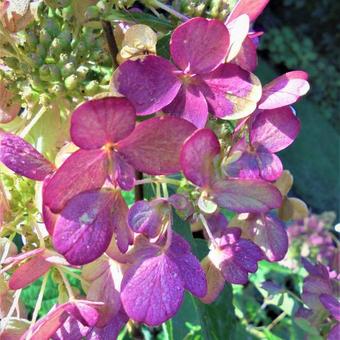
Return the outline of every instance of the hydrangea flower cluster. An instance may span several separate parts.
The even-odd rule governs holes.
[[[51,162],[19,136],[4,131],[0,131],[0,161],[15,173],[41,183],[41,213],[47,233],[35,228],[38,242],[29,243],[23,253],[5,255],[1,272],[6,288],[19,292],[13,299],[18,301],[20,290],[42,276],[45,283],[50,272],[67,290],[58,305],[37,322],[34,314],[32,324],[22,321],[22,339],[113,339],[129,319],[150,326],[159,325],[174,316],[181,306],[185,290],[208,304],[217,298],[225,283],[246,284],[250,273],[256,272],[259,260],[278,261],[285,256],[288,246],[287,232],[276,212],[283,204],[282,194],[275,184],[282,174],[283,166],[277,153],[290,145],[298,135],[300,123],[291,105],[309,90],[307,75],[301,71],[288,72],[263,87],[253,72],[256,65],[256,33],[249,32],[250,24],[262,12],[263,6],[253,7],[241,0],[225,22],[213,19],[193,18],[181,24],[173,31],[170,41],[171,61],[156,55],[145,55],[122,62],[113,74],[112,87],[120,96],[106,96],[85,101],[73,111],[70,120],[70,142],[74,151],[59,165]],[[202,226],[209,250],[201,264],[193,253],[190,245],[175,227],[174,218],[175,213],[191,224],[198,223]],[[153,185],[155,194],[147,200],[139,200],[129,208],[121,193],[143,185]],[[76,293],[69,284],[65,272],[80,269],[85,296]],[[229,210],[236,215],[229,223],[224,214]],[[234,128],[228,133],[223,132],[229,126]],[[143,173],[142,180],[135,172]],[[168,185],[173,188],[169,195]]]

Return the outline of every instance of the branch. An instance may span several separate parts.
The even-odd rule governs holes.
[[[105,35],[108,44],[109,50],[111,55],[112,63],[114,69],[118,67],[116,57],[118,53],[118,50],[114,36],[112,27],[110,22],[108,21],[102,21],[102,25]]]

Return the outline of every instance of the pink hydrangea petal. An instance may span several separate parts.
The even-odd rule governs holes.
[[[131,61],[127,61],[120,65],[116,73],[115,80],[115,84],[118,91],[129,99],[134,106],[138,115],[145,115],[154,113],[166,106],[174,99],[178,92],[181,85],[180,81],[174,73],[176,69],[168,60],[155,56],[146,56],[143,60]]]
[[[179,156],[181,147],[186,138],[194,132],[195,128],[191,123],[183,119],[175,117],[159,117],[149,119],[140,123],[129,137],[118,143],[118,152],[123,155],[126,160],[138,170],[153,175],[163,175],[175,173],[180,170]]]
[[[304,95],[309,91],[310,87],[308,81],[308,74],[302,71],[292,71],[278,77],[268,84],[264,86],[261,101],[260,99],[259,108],[262,109],[273,109],[289,105],[295,103],[300,97]]]
[[[118,248],[119,248],[120,252],[124,253],[128,250],[128,246],[133,243],[133,234],[131,230],[128,225],[128,207],[124,199],[121,194],[121,192],[117,190],[114,194],[112,205],[114,210],[112,217],[112,222],[111,222],[113,226]]]
[[[269,0],[239,0],[234,7],[232,11],[228,17],[226,23],[228,23],[234,20],[238,17],[243,14],[247,14],[248,15],[251,22],[254,22],[257,18],[262,12],[266,6],[268,4]]]
[[[179,270],[182,279],[184,283],[184,287],[188,290],[194,295],[201,298],[205,296],[207,292],[207,281],[203,270],[197,258],[189,251],[185,251],[182,247],[182,243],[184,240],[177,234],[173,233],[172,237],[172,243],[168,255],[176,264]]]
[[[167,106],[162,110],[165,112],[182,118],[192,123],[199,128],[203,128],[206,124],[208,117],[208,108],[207,103],[202,93],[197,86],[188,84],[190,85],[182,85],[177,95],[173,101]]]
[[[257,54],[257,49],[256,45],[252,39],[248,36],[247,36],[244,41],[238,54],[232,61],[234,63],[238,65],[245,70],[249,72],[253,72],[256,69],[258,61]]]
[[[120,287],[120,283],[117,282],[117,278],[121,275],[119,272],[119,263],[112,261],[111,262],[108,268],[102,275],[92,282],[88,290],[87,295],[87,299],[94,301],[100,301],[104,303],[104,305],[98,308],[99,314],[100,312],[100,317],[96,325],[98,327],[103,327],[109,324],[112,318],[114,318],[119,312],[121,308],[120,293],[119,291]]]
[[[270,181],[274,181],[278,179],[281,175],[283,171],[283,167],[282,163],[280,159],[277,155],[271,153],[263,150],[260,151],[262,152],[257,152],[257,159],[260,171],[261,177],[265,180]]]
[[[18,263],[23,260],[27,259],[30,257],[40,254],[41,254],[46,250],[43,248],[38,248],[30,251],[24,252],[14,256],[8,257],[4,260],[3,264],[8,264],[14,262]]]
[[[150,202],[146,201],[137,201],[130,209],[128,215],[128,223],[130,227],[133,231],[137,233],[141,233],[150,238],[156,237],[159,233],[164,222],[163,219],[166,214],[170,215],[170,210],[168,204],[164,199],[158,199]]]
[[[182,24],[175,29],[172,35],[170,43],[170,52],[173,60],[180,69],[191,74],[202,74],[210,72],[220,65],[224,60],[227,54],[229,46],[229,34],[227,29],[220,20],[212,20],[196,17]]]
[[[30,144],[18,136],[0,130],[0,161],[9,168],[16,173],[34,180],[42,181],[47,176],[54,171],[54,166],[46,159]]]
[[[107,156],[105,152],[101,150],[78,150],[67,159],[49,181],[44,191],[44,203],[55,213],[61,211],[67,202],[70,199],[81,192],[93,189],[99,189],[104,183],[107,176]]]
[[[220,145],[216,136],[211,129],[205,128],[196,131],[187,139],[182,148],[180,156],[181,167],[186,178],[195,184],[201,187],[205,187],[209,184],[213,171],[212,162],[215,156],[217,156],[220,152]]]
[[[250,134],[250,141],[255,146],[260,145],[269,151],[275,153],[284,149],[290,145],[296,138],[300,130],[300,122],[290,107],[285,107],[273,110],[266,110],[259,113],[256,117],[255,121],[253,122]]]
[[[261,250],[257,245],[250,241],[244,239],[240,239],[236,244],[234,256],[236,265],[237,264],[243,268],[247,271],[252,273],[256,272],[258,268],[257,261],[261,260],[264,258],[263,254]]]
[[[112,217],[112,210],[113,196],[111,191],[86,191],[72,198],[61,212],[56,223],[53,236],[53,242],[54,248],[66,258],[68,262],[74,265],[80,265],[88,263],[101,256],[109,246],[113,232]]]
[[[278,189],[274,186],[266,182],[259,180],[246,180],[231,179],[227,180],[215,182],[211,188],[214,200],[220,207],[226,208],[240,213],[243,212],[266,212],[271,209],[280,207],[282,201],[282,197]]]
[[[214,237],[220,237],[226,232],[228,224],[228,222],[225,216],[220,212],[215,212],[214,214],[206,215],[205,218],[209,227],[210,230]]]
[[[49,262],[47,262],[45,258],[41,255],[35,256],[27,262],[23,264],[14,272],[9,281],[9,288],[15,290],[23,288],[35,281],[49,271],[53,264]]]
[[[244,40],[247,36],[249,31],[249,17],[245,14],[243,14],[236,18],[232,21],[227,24],[227,28],[229,32],[230,38],[230,42],[229,49],[227,57],[226,62],[229,62],[235,58],[238,54],[242,46]]]
[[[248,272],[236,263],[232,259],[224,261],[221,265],[221,271],[224,278],[227,282],[234,284],[246,284],[248,281]]]
[[[128,100],[124,98],[106,97],[105,98],[89,100],[76,108],[72,115],[70,132],[73,143],[83,149],[94,149],[102,147],[105,143],[114,143],[128,136],[133,131],[135,124],[135,110]]]
[[[84,326],[81,322],[74,318],[70,316],[69,316],[65,322],[63,324],[52,337],[51,339],[54,340],[79,340],[84,338],[91,330],[91,328],[87,326]]]
[[[326,294],[321,294],[320,296],[320,300],[321,302],[324,306],[335,319],[340,322],[340,302],[333,296]]]
[[[237,65],[229,63],[220,65],[217,69],[201,77],[207,86],[200,86],[201,91],[203,92],[208,103],[209,110],[213,112],[217,117],[225,119],[238,119],[246,117],[256,110],[257,102],[261,99],[262,88],[259,79],[253,74],[241,68]]]
[[[126,312],[131,319],[137,322],[142,322],[150,326],[154,326],[159,325],[174,316],[182,303],[184,291],[183,284],[179,270],[176,264],[164,253],[158,256],[149,258],[129,268],[125,274],[122,284],[121,298],[123,306]]]

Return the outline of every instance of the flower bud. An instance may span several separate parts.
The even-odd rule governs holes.
[[[100,12],[98,7],[96,6],[90,6],[86,9],[85,16],[87,20],[89,20],[94,19],[99,17]]]
[[[99,92],[99,85],[98,81],[94,80],[91,80],[85,87],[85,95],[90,96],[92,96]]]
[[[63,77],[67,77],[74,73],[75,71],[75,66],[73,62],[71,62],[67,63],[61,70],[61,73]]]
[[[78,86],[79,82],[79,78],[75,75],[74,74],[67,77],[64,82],[65,86],[68,90],[73,90]]]
[[[39,41],[36,35],[33,31],[27,31],[25,35],[26,42],[31,49],[32,47],[32,49],[36,47]]]
[[[52,38],[58,36],[58,35],[60,32],[60,26],[57,20],[58,19],[51,18],[47,18],[45,22],[44,27],[48,33]]]
[[[62,9],[62,16],[65,21],[69,21],[72,17],[74,13],[72,6],[69,6]]]
[[[61,79],[61,73],[59,67],[56,65],[49,65],[50,76],[50,80],[55,81],[60,81]]]
[[[44,59],[46,57],[47,51],[45,46],[41,44],[40,43],[37,47],[36,52],[38,56]]]
[[[98,9],[100,13],[104,13],[108,12],[111,8],[109,7],[111,7],[109,3],[108,2],[104,0],[100,0],[96,5],[96,6]]]
[[[77,68],[76,72],[80,80],[84,80],[88,72],[89,72],[89,68],[85,66],[82,65]]]
[[[69,48],[72,40],[72,34],[70,30],[66,29],[60,34],[59,34],[58,38],[63,49]]]
[[[63,86],[64,85],[58,84],[53,84],[53,85],[49,87],[49,91],[50,93],[55,95],[57,96],[61,95],[64,91],[65,90]]]
[[[45,65],[42,65],[39,69],[39,75],[42,80],[46,80],[46,82],[49,78],[50,72],[49,65],[43,64]]]
[[[49,34],[46,29],[42,29],[40,32],[39,37],[40,43],[44,45],[45,46],[47,46],[51,44],[52,39],[50,35]]]

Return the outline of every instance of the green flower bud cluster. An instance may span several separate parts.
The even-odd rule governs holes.
[[[28,108],[32,108],[39,104],[47,104],[49,100],[54,101],[63,97],[70,101],[73,106],[82,101],[88,96],[92,96],[99,92],[106,91],[112,74],[112,62],[108,51],[104,50],[105,42],[100,28],[83,26],[79,27],[75,25],[70,26],[69,22],[74,22],[74,10],[72,1],[52,0],[39,7],[38,20],[31,24],[24,32],[20,32],[21,42],[18,47],[28,58],[28,63],[13,56],[4,57],[5,64],[10,67],[11,71],[0,71],[0,77],[11,81],[13,92],[18,94],[25,101]],[[111,5],[111,1],[98,1],[97,13]],[[45,94],[44,103],[41,100],[41,94]],[[88,8],[89,12],[93,5]]]
[[[177,10],[186,15],[191,17],[196,16],[202,16],[221,19],[222,20],[226,19],[230,12],[233,7],[237,1],[235,0],[212,0],[208,1],[204,0],[179,0],[174,2],[174,6]]]

